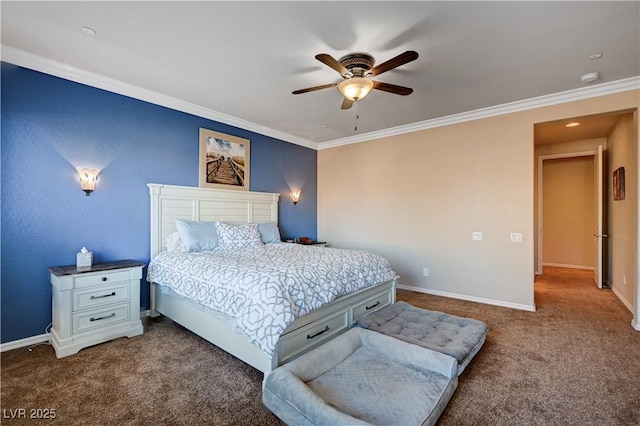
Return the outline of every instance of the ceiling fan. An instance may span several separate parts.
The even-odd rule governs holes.
[[[375,61],[374,57],[365,53],[351,53],[337,60],[328,54],[319,54],[314,57],[318,60],[336,71],[344,78],[342,82],[326,84],[293,91],[292,94],[300,94],[337,86],[344,98],[341,109],[350,109],[354,102],[363,99],[373,89],[380,90],[404,96],[411,94],[413,89],[406,87],[371,80],[370,77],[376,76],[417,59],[419,55],[414,51],[407,51],[395,57],[374,67]]]

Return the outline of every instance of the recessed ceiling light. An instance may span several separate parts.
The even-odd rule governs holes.
[[[96,34],[96,31],[93,29],[89,27],[84,27],[80,30],[86,35],[88,35],[92,36]]]
[[[589,83],[594,81],[598,79],[600,75],[599,74],[598,72],[591,72],[581,75],[579,78],[582,83]]]
[[[601,53],[595,53],[587,57],[591,60],[593,60],[601,58],[604,55]]]
[[[570,128],[572,127],[576,127],[580,125],[580,123],[578,122],[571,122],[565,125],[565,126]]]

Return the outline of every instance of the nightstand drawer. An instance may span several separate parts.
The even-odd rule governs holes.
[[[97,309],[85,312],[77,313],[73,315],[73,332],[76,333],[82,332],[101,327],[108,326],[112,324],[129,320],[129,304],[126,303],[108,308]]]
[[[98,274],[82,275],[75,277],[74,281],[75,285],[75,288],[81,288],[91,286],[123,281],[129,281],[130,279],[129,271],[107,271]]]
[[[379,293],[369,298],[357,305],[354,305],[352,309],[352,321],[356,321],[362,317],[372,312],[374,312],[388,305],[392,302],[392,294],[390,289],[382,293]]]
[[[85,289],[73,291],[73,311],[77,311],[82,309],[105,305],[129,300],[129,283],[127,282],[122,283],[96,287],[92,287]]]
[[[349,326],[348,319],[348,310],[346,309],[338,312],[319,323],[314,323],[300,328],[282,336],[279,342],[280,358],[282,363],[314,347],[327,340],[339,332],[346,330]]]

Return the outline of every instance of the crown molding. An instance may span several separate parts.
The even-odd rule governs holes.
[[[632,90],[640,90],[640,76],[590,86],[465,112],[381,130],[319,143],[280,131],[175,98],[113,79],[5,45],[0,45],[1,60],[6,62],[51,75],[137,99],[222,123],[312,149],[319,150],[357,143],[470,121],[564,103]]]
[[[183,112],[247,130],[298,145],[317,150],[318,143],[302,138],[207,108],[110,78],[37,55],[1,44],[1,55],[2,61],[86,85]]]
[[[470,121],[543,107],[628,91],[640,89],[640,76],[629,78],[556,93],[475,110],[395,127],[320,143],[318,145],[319,150],[357,143],[413,132],[445,126]]]

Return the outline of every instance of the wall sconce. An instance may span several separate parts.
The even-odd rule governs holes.
[[[299,190],[293,190],[291,194],[291,195],[293,202],[294,205],[297,205],[298,202],[300,197],[301,191],[301,190],[297,189]]]
[[[96,181],[100,170],[89,168],[78,168],[77,170],[80,176],[81,188],[86,194],[86,196],[90,196],[90,193],[95,190]]]

